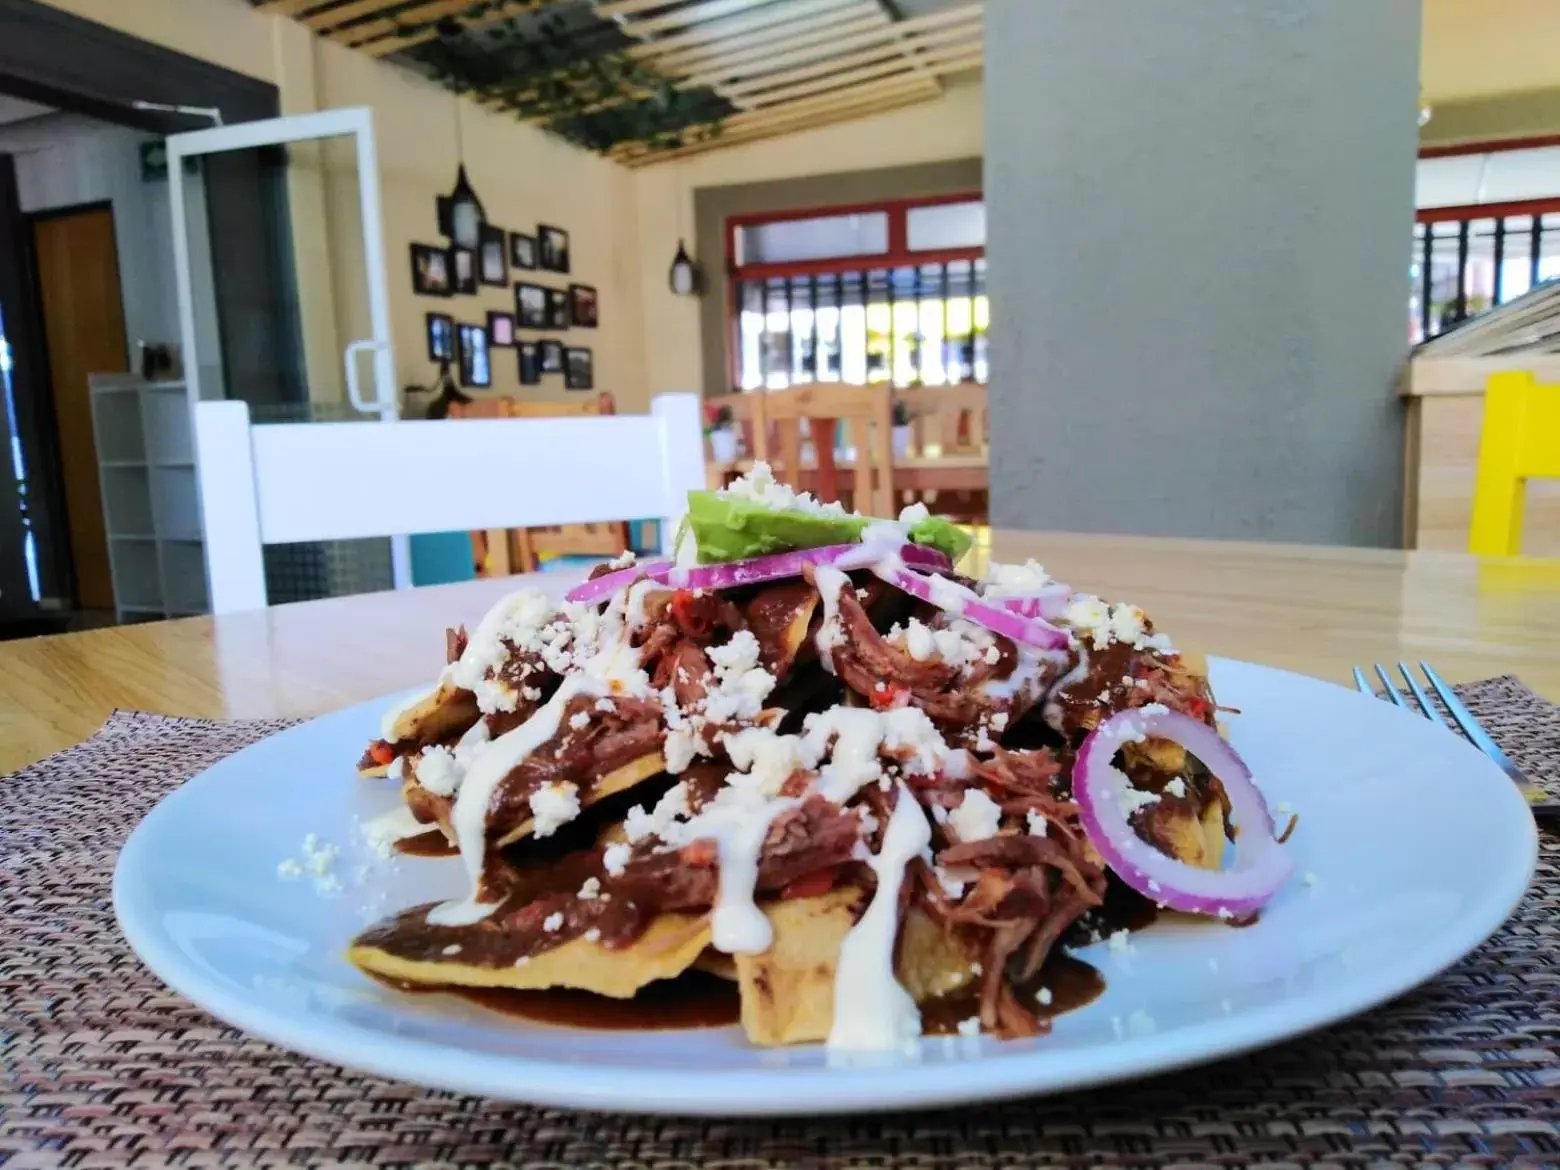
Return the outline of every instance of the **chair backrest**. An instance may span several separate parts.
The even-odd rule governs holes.
[[[865,515],[893,515],[891,392],[886,384],[864,386],[817,382],[753,395],[754,455],[775,465],[776,477],[796,488],[802,487],[801,422],[806,419],[815,452],[818,497],[826,502],[838,499],[838,475],[834,457],[836,423],[850,422],[855,449],[853,507]]]
[[[1560,478],[1560,385],[1540,385],[1531,372],[1513,371],[1493,374],[1487,384],[1469,538],[1469,551],[1480,555],[1509,556],[1520,555],[1526,482],[1530,478]]]
[[[597,555],[614,558],[628,549],[628,525],[624,520],[614,522],[526,528],[479,530],[470,533],[473,557],[479,576],[506,576],[513,572],[533,572],[545,555]],[[546,418],[614,415],[616,406],[609,392],[597,396],[571,400],[525,400],[504,396],[490,396],[451,406],[449,418]]]
[[[982,450],[988,442],[987,411],[987,387],[982,383],[967,382],[944,386],[921,386],[894,390],[895,405],[902,403],[911,411],[912,447],[919,453],[927,453],[934,448],[941,454]]]
[[[218,614],[266,605],[262,545],[434,532],[596,522],[651,516],[660,518],[663,542],[669,540],[686,505],[686,492],[705,486],[698,397],[689,393],[656,396],[649,414],[605,417],[253,425],[243,401],[203,402],[194,407],[194,427],[211,605]]]

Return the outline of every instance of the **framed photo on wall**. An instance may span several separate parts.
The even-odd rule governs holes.
[[[572,283],[567,287],[570,303],[570,318],[575,327],[596,328],[598,324],[597,294],[594,287]]]
[[[593,373],[593,355],[591,349],[583,347],[570,347],[566,350],[565,363],[565,385],[568,390],[589,390],[594,388]]]
[[[410,248],[414,292],[418,295],[447,297],[452,295],[452,281],[450,256],[445,249],[430,245],[413,243]]]
[[[515,284],[516,312],[516,321],[518,328],[539,330],[548,328],[548,289],[543,286],[521,282]]]
[[[540,343],[533,341],[522,341],[517,344],[519,373],[519,381],[521,385],[536,385],[540,383],[541,373]]]
[[[509,279],[509,268],[507,250],[507,233],[502,229],[485,224],[481,229],[479,248],[479,277],[482,284],[499,287],[507,286]]]
[[[569,233],[560,228],[542,224],[538,226],[539,261],[541,269],[561,273],[568,273],[570,269],[569,242]]]
[[[534,236],[517,233],[510,233],[509,240],[511,266],[521,269],[535,269],[537,258],[537,242]]]
[[[570,308],[569,295],[565,290],[548,288],[547,293],[547,326],[552,329],[568,329],[570,325]]]
[[[455,354],[455,328],[453,319],[450,315],[442,313],[427,313],[426,321],[428,356],[430,360],[436,362],[453,361]]]
[[[555,339],[545,339],[539,342],[540,352],[540,366],[542,374],[554,374],[564,372],[564,356],[562,343]]]
[[[461,324],[458,329],[461,385],[472,388],[486,388],[492,386],[492,376],[486,328],[478,325]]]
[[[449,251],[449,264],[452,275],[451,282],[452,291],[459,295],[471,295],[477,292],[476,256],[472,250],[453,246]]]
[[[487,315],[487,329],[490,347],[512,347],[515,342],[515,321],[513,315],[507,312],[489,311]]]

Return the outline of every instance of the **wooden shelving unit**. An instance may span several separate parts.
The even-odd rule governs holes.
[[[93,375],[90,379],[91,404],[117,618],[122,622],[193,615],[209,611],[189,401],[184,381],[147,382],[129,375]]]

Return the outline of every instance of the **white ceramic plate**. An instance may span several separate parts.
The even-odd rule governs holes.
[[[747,1046],[739,1029],[629,1033],[557,1028],[493,1014],[448,995],[400,996],[366,979],[340,957],[357,928],[388,911],[461,891],[455,859],[377,858],[360,842],[356,824],[396,802],[395,786],[356,779],[352,766],[388,701],[351,708],[276,735],[223,761],[170,795],[137,827],[118,860],[113,899],[123,931],[143,960],[167,983],[221,1019],[306,1055],[427,1086],[549,1105],[689,1114],[803,1114],[932,1105],[1068,1089],[1201,1062],[1272,1043],[1368,1009],[1435,975],[1488,937],[1515,907],[1536,864],[1536,829],[1511,782],[1470,745],[1414,715],[1333,685],[1239,662],[1214,659],[1211,678],[1221,702],[1242,709],[1229,728],[1272,803],[1289,802],[1302,816],[1290,848],[1297,873],[1255,926],[1236,930],[1209,923],[1159,923],[1135,935],[1130,954],[1095,946],[1079,953],[1105,972],[1108,989],[1094,1003],[1059,1018],[1051,1035],[1029,1041],[927,1040],[920,1056],[833,1067],[821,1047],[766,1051]],[[335,868],[346,889],[324,897],[307,880],[279,881],[277,868],[311,832],[343,849]]]

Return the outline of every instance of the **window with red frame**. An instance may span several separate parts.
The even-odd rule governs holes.
[[[730,298],[732,379],[735,389],[777,388],[810,382],[889,383],[899,386],[986,381],[988,306],[985,291],[985,215],[979,192],[947,196],[731,218],[726,226]]]

